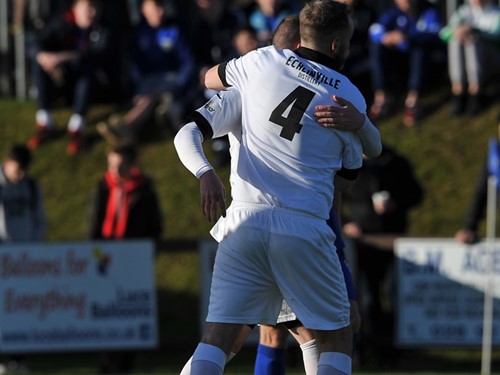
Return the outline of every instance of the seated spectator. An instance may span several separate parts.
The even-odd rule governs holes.
[[[364,0],[341,0],[349,6],[352,12],[355,27],[353,35],[350,42],[350,52],[342,71],[362,92],[370,89],[369,83],[370,79],[369,39],[369,27],[376,19],[378,14],[375,6],[372,1]]]
[[[69,141],[67,148],[68,154],[73,155],[78,153],[84,146],[83,130],[85,125],[85,118],[91,99],[95,93],[96,81],[96,74],[99,66],[106,57],[108,45],[108,33],[97,24],[98,8],[95,0],[74,0],[71,9],[61,16],[54,19],[39,33],[34,53],[35,62],[33,72],[37,93],[36,132],[29,140],[27,144],[30,149],[35,149],[55,135],[53,118],[49,109],[60,88],[66,89],[73,101],[73,113],[70,118],[67,126]]]
[[[233,44],[235,51],[235,57],[242,56],[258,47],[258,43],[256,31],[253,27],[249,25],[245,25],[236,30],[232,39]]]
[[[403,121],[406,126],[413,126],[421,116],[419,101],[424,79],[424,74],[432,51],[442,47],[438,34],[442,26],[440,14],[437,8],[425,0],[394,0],[395,5],[382,13],[376,22],[372,24],[369,31],[370,37],[370,55],[372,71],[372,84],[374,91],[374,100],[370,110],[371,119],[378,119],[387,113],[389,104],[388,89],[391,73],[397,72],[400,67],[408,67],[407,90],[405,101],[405,111]]]
[[[488,78],[500,74],[500,7],[492,0],[469,0],[454,11],[447,25],[441,30],[440,35],[448,44],[448,52],[449,74],[451,82],[451,92],[453,97],[451,115],[459,115],[465,112],[469,115],[476,115],[481,109],[484,104],[484,87]]]
[[[122,118],[114,116],[112,121],[99,123],[97,129],[109,142],[137,142],[139,136],[147,124],[154,120],[155,111],[162,109],[168,118],[170,127],[176,132],[181,125],[185,109],[194,94],[193,89],[194,65],[191,52],[183,37],[181,30],[174,18],[166,18],[162,0],[143,0],[141,6],[143,21],[136,26],[132,32],[130,43],[130,78],[134,94],[132,107]]]
[[[293,14],[298,14],[299,10],[291,0],[255,0],[256,7],[251,13],[249,17],[249,23],[257,32],[257,38],[260,46],[270,45],[273,33],[280,21],[287,16]]]

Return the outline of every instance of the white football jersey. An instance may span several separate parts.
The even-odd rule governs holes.
[[[344,132],[320,126],[313,115],[315,106],[330,102],[333,95],[341,96],[352,103],[362,113],[366,113],[366,103],[360,92],[345,76],[322,64],[298,56],[301,51],[324,63],[330,61],[327,57],[307,49],[299,49],[297,53],[287,50],[278,50],[271,46],[251,52],[240,58],[229,61],[220,73],[223,81],[239,90],[242,102],[242,129],[238,160],[233,179],[232,195],[234,200],[243,202],[265,204],[297,210],[326,220],[333,202],[333,181],[335,173],[341,168],[356,169],[362,166],[362,145],[355,132]]]

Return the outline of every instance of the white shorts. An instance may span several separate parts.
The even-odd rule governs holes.
[[[233,202],[227,211],[226,219],[222,217],[210,232],[219,243],[214,266],[207,322],[251,324],[276,324],[284,298],[306,328],[321,330],[334,330],[349,326],[349,303],[342,271],[334,243],[335,236],[324,220],[286,209],[269,206],[238,203]]]

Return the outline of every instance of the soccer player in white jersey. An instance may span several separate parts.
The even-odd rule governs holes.
[[[352,173],[343,174],[349,181],[361,165],[361,143],[355,134],[322,128],[313,120],[313,107],[334,95],[345,97],[363,113],[367,110],[365,101],[348,79],[334,70],[340,68],[347,55],[349,41],[353,30],[352,20],[343,4],[326,0],[308,2],[301,13],[301,47],[296,54],[288,50],[282,52],[270,47],[231,62],[225,67],[227,82],[236,86],[242,92],[243,108],[242,133],[236,172],[231,174],[233,201],[226,214],[224,185],[208,164],[200,163],[196,173],[200,178],[203,214],[213,222],[221,210],[223,216],[211,232],[220,243],[215,262],[207,322],[202,339],[193,356],[192,374],[221,374],[234,343],[246,323],[275,323],[283,296],[306,327],[315,330],[320,354],[318,374],[351,374],[351,333],[349,325],[349,306],[338,259],[333,245],[334,235],[325,222],[333,197],[332,180],[342,165]],[[218,79],[210,88],[221,89]],[[274,96],[259,95],[274,91]],[[251,111],[257,117],[250,121]],[[257,86],[251,85],[255,81],[261,81]],[[252,93],[255,101],[247,99]]]
[[[265,325],[260,326],[260,340],[255,369],[255,374],[268,375],[284,374],[284,349],[287,336],[279,325],[286,325],[303,350],[303,356],[306,375],[316,374],[318,355],[313,334],[302,326],[287,306],[281,310],[277,326]],[[238,91],[234,90],[224,91],[214,97],[206,104],[187,117],[187,126],[180,131],[176,138],[176,145],[181,148],[184,137],[191,139],[190,131],[200,132],[205,129],[201,134],[204,140],[213,136],[214,129],[218,132],[217,136],[224,135],[219,128],[213,128],[220,124],[225,124],[227,129],[232,147],[232,162],[237,164],[237,155],[235,151],[239,144],[241,131],[241,101]],[[339,102],[339,106],[326,105],[316,106],[318,122],[343,130],[356,131],[363,144],[363,152],[368,158],[377,157],[380,153],[382,146],[379,130],[370,122],[367,116],[361,113],[349,103],[339,98],[334,98]],[[279,49],[289,48],[294,51],[300,45],[299,24],[298,16],[292,15],[284,18],[277,27],[273,37],[273,44]],[[360,323],[352,276],[344,258],[341,261],[351,306],[350,317],[354,333],[358,332]],[[251,332],[252,327],[248,326],[233,349],[229,359],[240,350],[241,346]],[[191,370],[191,358],[185,365],[180,375],[188,375]],[[332,227],[337,236],[341,235]]]
[[[305,371],[306,375],[315,375],[317,369],[318,355],[316,343],[313,332],[305,329],[284,301],[284,306],[281,311],[276,325],[260,325],[260,336],[254,372],[255,375],[280,375],[285,373],[285,355],[284,351],[289,333],[296,339],[302,351]],[[320,106],[316,107],[324,117],[317,121],[329,124],[336,123],[336,128],[339,129],[338,123],[343,123],[341,129],[353,131],[357,131],[363,145],[363,153],[370,158],[379,156],[382,148],[380,133],[370,121],[367,116],[360,113],[348,102],[338,100],[340,106]],[[335,243],[344,274],[350,305],[350,317],[353,334],[357,334],[361,323],[352,275],[343,253],[344,244],[341,237],[340,228],[336,221],[336,211],[332,208],[330,224],[337,237]],[[279,49],[289,49],[294,50],[300,46],[299,23],[298,16],[287,16],[278,26],[273,36],[272,44]],[[353,110],[349,113],[345,112],[348,108]],[[335,202],[341,197],[336,196]]]
[[[336,99],[343,104],[339,106],[326,105],[315,107],[319,111],[314,114],[318,116],[318,122],[343,130],[356,131],[362,141],[364,154],[369,157],[375,157],[380,154],[381,146],[380,134],[367,117],[359,112],[348,102]],[[237,110],[241,104],[240,98],[235,90],[221,92],[220,95],[216,96],[205,106],[198,109],[196,114],[191,116],[192,120],[203,129],[208,129],[214,124],[224,123],[235,124],[229,129],[239,129],[241,120]],[[259,352],[256,362],[255,374],[270,374],[284,373],[283,361],[284,357],[283,349],[287,336],[280,327],[268,325],[260,325],[261,341],[259,345]],[[315,374],[317,365],[317,351],[314,338],[310,332],[304,329],[288,307],[280,312],[278,323],[286,323],[303,350],[306,375]],[[294,51],[300,44],[298,16],[292,15],[283,19],[277,28],[273,37],[273,45],[280,49],[288,48]],[[341,260],[349,296],[351,307],[351,325],[354,324],[353,331],[357,332],[359,325],[359,315],[354,293],[350,272],[345,261]],[[241,345],[251,331],[251,327],[247,328],[238,343],[232,351],[236,354],[240,349]],[[181,371],[181,375],[189,375],[191,360],[189,360]],[[231,134],[232,144],[239,141],[239,136]],[[178,135],[178,139],[184,137],[182,133]]]
[[[239,92],[234,90],[222,91],[194,113],[188,116],[187,125],[177,135],[175,141],[180,148],[185,136],[190,141],[192,131],[199,132],[203,137],[203,141],[212,136],[215,128],[218,136],[225,135],[217,125],[224,124],[228,131],[232,148],[232,160],[237,166],[237,154],[235,150],[240,140],[241,118],[241,103]],[[371,158],[379,155],[381,150],[381,140],[379,132],[366,116],[362,114],[349,103],[339,98],[334,98],[342,105],[338,106],[326,105],[316,107],[316,116],[319,122],[343,130],[356,131],[362,141],[364,154]],[[268,374],[284,373],[284,366],[281,371],[277,370],[284,359],[283,350],[286,336],[279,327],[260,325],[261,341],[257,358],[255,373]],[[316,374],[317,362],[317,352],[314,338],[310,332],[303,328],[287,305],[280,313],[278,323],[285,322],[296,339],[304,350],[304,363],[307,375]],[[279,49],[287,48],[293,50],[299,47],[300,41],[298,16],[292,15],[284,18],[277,27],[273,37],[273,44]],[[345,259],[341,259],[345,279],[351,306],[351,324],[356,333],[359,326],[359,316],[352,278]],[[245,339],[251,331],[252,327],[248,327],[237,344],[232,350],[231,356],[239,351]],[[191,358],[181,371],[181,375],[186,375],[190,374]],[[191,168],[188,160],[187,167]],[[201,129],[205,130],[202,134]]]

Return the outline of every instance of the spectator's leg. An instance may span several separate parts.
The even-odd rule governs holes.
[[[372,86],[374,93],[373,103],[370,109],[370,117],[373,119],[381,118],[386,110],[386,73],[385,65],[386,59],[385,57],[386,53],[386,48],[379,44],[371,42],[370,45],[370,59]]]
[[[36,128],[35,133],[27,142],[27,146],[31,149],[35,149],[52,138],[54,134],[53,128],[53,121],[51,113],[49,111],[50,101],[54,95],[55,91],[55,86],[53,81],[49,75],[43,70],[39,64],[35,62],[33,66],[33,72],[34,80],[37,91],[37,104],[38,108],[36,114]]]
[[[424,77],[423,77],[425,58],[425,52],[423,47],[415,46],[410,49],[409,53],[408,92],[405,101],[405,110],[403,120],[404,125],[409,126],[414,126],[421,116],[421,109],[419,105],[419,97],[423,83]]]
[[[466,93],[464,89],[464,84],[467,80],[465,70],[465,56],[463,46],[457,39],[451,39],[448,44],[448,68],[451,84],[452,102],[451,111],[451,115],[455,116],[463,113],[465,109],[466,97]]]
[[[419,94],[421,91],[424,80],[424,64],[429,61],[425,57],[425,52],[423,47],[416,46],[410,50],[409,62],[408,93],[407,98],[406,96],[405,106],[409,107],[413,107],[418,105]]]
[[[89,108],[91,96],[90,94],[93,86],[93,80],[92,78],[93,68],[85,66],[75,72],[76,77],[75,82],[73,104],[73,114],[68,124],[68,131],[73,132],[78,132],[82,131],[85,125],[85,116]]]
[[[134,98],[134,104],[132,108],[127,112],[123,119],[123,126],[125,126],[132,130],[132,132],[136,137],[140,132],[140,131],[147,122],[152,120],[155,107],[157,106],[159,100],[158,95],[154,94],[146,94],[144,95],[139,95]]]
[[[93,73],[94,75],[94,68],[89,65],[85,65],[78,68],[75,72],[75,84],[73,98],[73,113],[69,119],[67,128],[68,130],[69,141],[67,147],[67,153],[70,155],[77,155],[85,146],[85,139],[83,134],[83,130],[85,126],[85,117],[90,104],[91,94],[94,84]]]
[[[47,73],[43,70],[39,64],[35,62],[33,65],[33,76],[35,85],[37,92],[37,103],[38,109],[36,115],[36,120],[37,126],[44,126],[51,127],[53,124],[53,120],[51,115],[49,111],[50,106],[50,102],[54,95],[55,89],[54,84],[52,80]]]
[[[474,42],[467,43],[464,47],[465,61],[465,67],[468,79],[468,92],[469,98],[467,104],[467,113],[470,115],[476,115],[482,107],[481,88],[481,84],[484,78],[484,65],[488,63],[485,59],[485,49],[487,48],[479,39]]]

